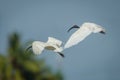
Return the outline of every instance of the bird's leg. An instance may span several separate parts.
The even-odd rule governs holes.
[[[98,33],[105,34],[105,32],[103,31],[101,31]]]
[[[65,57],[63,53],[59,52],[57,52],[60,56],[64,58]]]

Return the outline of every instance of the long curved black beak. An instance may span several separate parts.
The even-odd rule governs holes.
[[[106,34],[105,31],[101,31],[98,33],[105,34]]]
[[[31,46],[33,45],[31,45],[24,51],[26,52],[33,47]]]
[[[67,32],[68,32],[74,28],[81,28],[79,26],[75,25],[70,28],[69,29]]]

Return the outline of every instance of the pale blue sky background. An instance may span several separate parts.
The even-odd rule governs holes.
[[[6,0],[0,0],[0,51],[1,53],[5,53],[6,48],[7,44],[7,36],[14,31],[18,31],[21,35],[22,39],[22,42],[25,43],[30,40],[36,40],[47,41],[47,37],[50,36],[55,37],[65,42],[69,37],[75,30],[74,30],[69,33],[66,32],[69,28],[75,24],[80,25],[84,22],[93,22],[98,24],[102,26],[106,29],[107,33],[106,35],[96,34],[94,34],[90,36],[85,40],[76,46],[73,47],[65,50],[64,53],[66,57],[65,58],[62,62],[61,65],[59,64],[58,63],[58,59],[56,59],[56,55],[52,52],[46,51],[37,58],[46,58],[47,63],[54,67],[55,69],[59,65],[61,66],[63,72],[65,76],[65,80],[120,80],[120,35],[119,37],[120,31],[120,1],[118,0],[58,0]]]

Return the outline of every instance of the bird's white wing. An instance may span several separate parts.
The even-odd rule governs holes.
[[[62,45],[62,41],[61,41],[57,39],[52,37],[48,37],[48,39],[47,43],[54,44],[60,46]]]
[[[89,35],[93,32],[87,27],[85,26],[81,26],[83,27],[79,27],[81,28],[79,29],[71,35],[71,36],[66,43],[64,47],[65,48],[63,49],[68,48],[77,44],[83,40]]]
[[[36,53],[37,55],[42,53],[42,51],[43,51],[45,46],[43,42],[38,41],[34,41],[32,45],[32,49],[35,55]]]

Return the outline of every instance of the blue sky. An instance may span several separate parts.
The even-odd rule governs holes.
[[[49,36],[57,38],[61,40],[65,43],[70,36],[75,30],[74,30],[69,33],[66,32],[69,28],[75,24],[80,25],[85,22],[93,22],[102,26],[106,29],[107,33],[106,35],[97,34],[93,34],[91,35],[82,42],[75,46],[65,50],[64,53],[66,57],[65,58],[60,65],[65,76],[65,80],[116,80],[120,80],[120,41],[120,37],[118,36],[120,33],[120,26],[119,28],[120,22],[120,15],[119,17],[120,11],[120,1],[118,0],[58,0],[60,1],[54,0],[22,0],[0,0],[0,52],[4,54],[7,46],[7,36],[11,33],[15,31],[18,31],[21,35],[23,44],[30,40],[37,40],[46,41]],[[54,68],[58,67],[58,59],[56,59],[56,55],[52,53],[54,52],[45,51],[43,55],[42,53],[38,58],[46,58],[47,63],[51,65]]]

